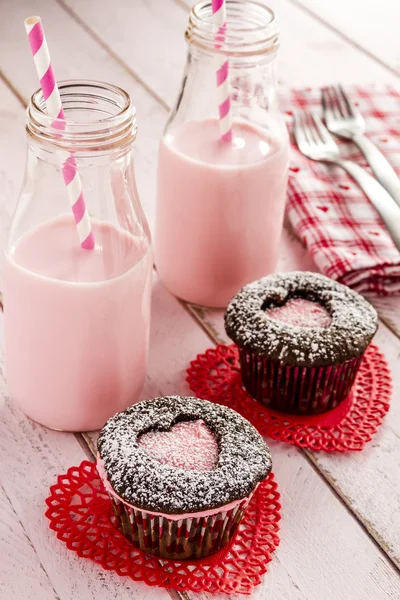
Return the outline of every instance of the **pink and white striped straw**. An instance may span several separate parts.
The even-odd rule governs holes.
[[[221,140],[229,142],[232,140],[232,122],[230,94],[229,75],[229,63],[227,58],[221,54],[217,54],[217,70],[216,74],[217,84],[217,91],[219,115],[219,121]],[[226,28],[226,9],[225,0],[212,0],[212,6],[213,20],[214,24],[218,29],[215,46],[217,49],[221,47],[225,38]]]
[[[65,117],[59,92],[53,70],[46,40],[40,17],[32,16],[25,20],[25,27],[28,37],[47,110],[47,114],[64,122],[61,128],[65,128]],[[62,166],[62,173],[69,197],[76,225],[81,247],[85,249],[93,249],[95,245],[90,219],[84,200],[81,182],[74,156],[70,155]]]

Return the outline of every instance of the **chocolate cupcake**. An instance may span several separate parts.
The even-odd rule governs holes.
[[[270,408],[287,413],[304,414],[316,414],[334,408],[347,397],[353,384],[364,353],[376,332],[378,322],[376,310],[358,293],[322,275],[309,272],[292,272],[271,275],[244,287],[231,301],[225,314],[225,328],[228,335],[239,347],[241,371],[244,386],[252,396]]]
[[[271,469],[270,453],[263,439],[249,422],[231,409],[192,397],[172,396],[141,402],[110,418],[101,431],[98,440],[98,471],[109,493],[120,530],[136,546],[147,553],[165,558],[176,559],[200,558],[215,553],[232,540],[251,497],[259,482],[266,478]]]

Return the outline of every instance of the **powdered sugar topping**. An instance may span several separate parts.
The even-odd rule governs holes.
[[[217,508],[233,501],[245,498],[253,491],[259,481],[263,480],[271,470],[271,460],[268,448],[257,430],[245,419],[229,408],[192,397],[172,396],[141,402],[112,417],[101,430],[98,440],[98,450],[108,481],[116,494],[128,503],[145,510],[167,514],[181,514]],[[194,422],[201,420],[215,438],[218,448],[218,456],[215,468],[206,471],[177,467],[152,457],[138,442],[138,438],[149,432],[169,432],[177,423]]]
[[[320,274],[308,272],[292,272],[271,275],[244,287],[230,303],[225,314],[225,327],[228,335],[238,346],[248,348],[254,352],[288,364],[302,366],[320,366],[345,361],[359,356],[365,351],[377,329],[377,315],[375,310],[362,296],[350,289]],[[279,321],[269,317],[269,311],[288,304],[290,300],[299,298],[320,304],[330,317],[330,323],[325,328],[317,321],[313,327]]]

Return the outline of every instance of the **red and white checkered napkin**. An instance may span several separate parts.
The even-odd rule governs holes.
[[[300,154],[292,138],[292,154],[288,193],[287,214],[289,221],[299,237],[306,246],[320,270],[326,275],[347,285],[362,293],[371,292],[381,295],[400,293],[400,254],[394,245],[381,219],[370,202],[357,185],[341,168],[311,161]],[[400,177],[400,93],[387,86],[366,87],[354,86],[345,88],[353,102],[357,103],[366,121],[366,135],[384,153]],[[286,117],[289,130],[292,129],[292,111],[299,109],[321,111],[321,90],[308,88],[304,90],[290,90],[282,94],[281,105]],[[343,157],[354,161],[371,172],[364,158],[356,146],[344,140],[338,140]]]

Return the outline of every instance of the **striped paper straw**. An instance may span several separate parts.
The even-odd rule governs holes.
[[[229,77],[229,65],[228,60],[223,54],[217,54],[217,70],[216,74],[220,132],[222,140],[231,142],[232,138],[232,122]],[[222,46],[225,38],[226,26],[226,9],[225,0],[212,0],[212,4],[213,20],[214,24],[218,29],[215,46],[218,50]]]
[[[47,110],[47,115],[64,121],[55,125],[64,130],[66,124],[60,96],[53,70],[46,40],[40,17],[32,16],[25,20],[25,27],[28,37]],[[62,173],[69,197],[76,225],[81,247],[85,249],[93,249],[95,245],[90,219],[84,200],[81,182],[74,156],[70,155],[62,166]]]

